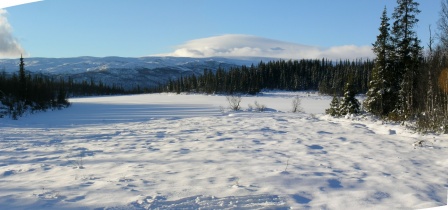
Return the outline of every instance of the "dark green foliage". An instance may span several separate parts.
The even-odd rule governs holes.
[[[18,96],[20,100],[24,101],[25,103],[29,103],[27,89],[27,80],[25,70],[25,66],[24,61],[22,55],[20,59],[19,70],[19,84],[17,88],[18,88],[19,94]]]
[[[340,98],[335,95],[334,95],[332,100],[330,104],[330,108],[325,110],[325,113],[334,117],[336,117],[341,116],[340,107]]]
[[[381,19],[381,24],[379,29],[380,33],[377,37],[376,41],[373,45],[373,50],[376,56],[374,67],[372,73],[371,81],[369,83],[369,89],[367,93],[367,97],[364,102],[364,106],[367,111],[379,116],[387,116],[395,107],[398,90],[398,87],[394,83],[394,68],[392,68],[393,61],[391,60],[393,47],[391,45],[390,29],[389,28],[390,24],[388,23],[389,19],[387,16],[387,11],[385,6]]]
[[[339,111],[340,115],[355,114],[359,114],[360,112],[360,104],[358,100],[357,100],[355,96],[356,96],[353,85],[349,82],[348,82],[345,87],[344,90],[344,96],[340,102]]]
[[[68,107],[70,104],[68,100],[67,99],[66,85],[64,81],[62,79],[60,82],[59,89],[57,97],[56,103],[59,107],[60,108],[64,107]]]
[[[64,87],[64,83],[54,81],[49,78],[37,75],[33,77],[29,74],[27,76],[25,69],[25,64],[22,56],[20,60],[18,76],[15,74],[8,76],[4,71],[0,77],[0,89],[2,93],[0,99],[3,108],[1,114],[2,116],[9,115],[14,119],[21,117],[26,110],[35,111],[42,111],[49,109],[67,107],[69,103],[66,98],[66,93]]]
[[[397,5],[392,16],[394,20],[392,31],[392,40],[394,48],[393,54],[395,73],[393,79],[395,79],[394,84],[399,85],[398,96],[396,101],[394,113],[405,120],[412,118],[412,112],[417,109],[418,104],[416,98],[415,98],[419,91],[417,79],[421,76],[419,69],[422,58],[422,47],[420,46],[420,42],[414,29],[417,27],[418,20],[416,16],[421,12],[418,8],[419,3],[415,2],[412,0],[397,0]]]
[[[347,80],[347,75],[351,75],[357,83],[353,83],[356,93],[367,92],[367,84],[373,63],[368,60],[345,61],[333,62],[325,59],[319,60],[301,59],[303,60],[288,60],[272,61],[267,63],[261,62],[257,66],[251,65],[250,67],[244,66],[233,68],[227,70],[219,69],[214,72],[206,69],[202,75],[193,75],[181,78],[176,81],[170,81],[164,87],[165,91],[178,93],[183,92],[191,92],[211,94],[217,93],[226,94],[257,94],[263,89],[299,91],[308,90],[318,90],[324,94],[334,94],[343,95],[342,91]]]
[[[349,82],[345,84],[344,91],[344,95],[342,99],[341,99],[335,95],[334,95],[332,100],[330,104],[330,108],[325,110],[326,114],[328,114],[335,117],[342,116],[349,114],[358,114],[361,112],[360,107],[360,102],[355,98],[356,94],[354,91],[354,86]]]
[[[24,59],[20,57],[20,61],[18,75],[15,73],[11,75],[6,74],[4,71],[0,73],[0,117],[10,116],[11,118],[16,119],[20,117],[27,111],[33,112],[40,111],[44,111],[50,109],[61,109],[69,106],[70,104],[67,98],[70,96],[107,95],[114,94],[137,93],[134,91],[125,91],[123,88],[115,86],[110,87],[105,85],[100,82],[97,85],[92,79],[89,83],[85,81],[77,83],[70,79],[66,80],[62,79],[56,79],[52,77],[37,74],[32,76],[31,74],[26,72]]]
[[[374,51],[377,56],[370,83],[370,87],[364,104],[367,111],[388,120],[399,121],[414,121],[418,131],[448,133],[448,57],[448,48],[446,44],[448,19],[447,0],[443,0],[439,23],[439,34],[440,44],[433,48],[434,41],[432,35],[430,38],[426,58],[422,53],[422,47],[415,31],[418,21],[416,17],[420,12],[418,8],[419,4],[411,0],[397,0],[397,5],[392,16],[394,21],[391,36],[390,48],[385,44],[387,32],[387,16],[383,13],[380,33],[374,45]]]
[[[419,99],[416,98],[422,91],[417,78],[421,77],[422,47],[414,29],[419,20],[415,16],[421,12],[418,8],[418,3],[411,0],[397,0],[397,4],[392,15],[394,21],[391,34],[389,32],[389,19],[385,8],[382,14],[381,20],[381,24],[379,29],[380,33],[377,37],[376,41],[373,45],[373,50],[376,55],[375,65],[372,71],[372,78],[369,84],[369,90],[367,93],[367,98],[364,103],[366,110],[381,117],[388,117],[394,120],[401,120],[410,119],[411,114],[416,111],[419,105]]]

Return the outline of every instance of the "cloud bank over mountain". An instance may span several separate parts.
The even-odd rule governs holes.
[[[174,52],[165,54],[159,54],[159,55],[179,57],[240,57],[244,56],[253,57],[267,57],[289,59],[311,59],[315,58],[342,59],[371,58],[375,57],[370,46],[358,46],[352,45],[336,46],[328,48],[323,48],[314,46],[310,46],[287,42],[264,38],[250,35],[232,34],[225,35],[217,36],[193,40],[189,41],[184,44],[177,46]]]
[[[19,57],[23,52],[24,54],[24,50],[19,43],[12,33],[12,29],[8,21],[7,17],[7,13],[4,9],[0,9],[0,58],[6,58]]]

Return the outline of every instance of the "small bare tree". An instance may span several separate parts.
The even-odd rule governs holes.
[[[226,96],[226,98],[229,104],[229,108],[234,111],[238,111],[241,110],[240,104],[242,99],[241,100],[241,96],[237,95],[229,95],[231,96]]]
[[[292,103],[292,112],[295,113],[299,113],[304,112],[303,108],[301,106],[301,100],[297,94],[294,98],[294,99]]]

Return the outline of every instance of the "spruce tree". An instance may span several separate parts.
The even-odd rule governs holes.
[[[345,87],[344,90],[344,96],[341,101],[339,109],[341,115],[353,114],[357,114],[360,113],[360,105],[359,101],[355,98],[356,93],[354,92],[354,88],[351,82],[348,82]]]
[[[391,43],[389,19],[387,15],[387,8],[385,7],[382,14],[381,20],[381,24],[379,29],[380,33],[377,37],[376,41],[373,45],[373,52],[375,53],[376,57],[374,61],[374,67],[372,71],[372,78],[369,84],[369,89],[366,100],[364,101],[364,105],[367,111],[372,113],[376,115],[386,115],[393,110],[395,102],[397,96],[392,92],[393,88],[392,84],[393,70],[390,64]]]
[[[330,104],[330,108],[325,110],[326,114],[328,114],[334,117],[337,117],[341,115],[340,112],[340,101],[339,97],[335,96],[337,95],[335,94],[334,93],[333,98]]]
[[[58,108],[67,107],[70,105],[70,104],[67,99],[67,93],[65,87],[66,86],[64,80],[61,80],[59,83],[59,89],[57,97],[57,100]]]
[[[26,103],[27,100],[27,82],[25,70],[25,66],[23,57],[22,55],[20,59],[19,70],[19,99]]]
[[[393,90],[395,91],[398,89],[398,99],[395,105],[395,109],[394,111],[396,115],[403,119],[407,119],[411,113],[415,110],[416,103],[414,98],[415,96],[419,65],[420,64],[422,47],[420,47],[420,42],[414,29],[419,21],[415,16],[421,12],[418,8],[419,3],[415,2],[412,0],[397,0],[397,5],[392,16],[394,20],[392,31],[392,39],[394,47],[393,57],[396,62],[394,64],[395,72],[392,78],[394,79],[394,84],[399,87]]]

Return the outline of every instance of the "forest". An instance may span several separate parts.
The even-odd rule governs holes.
[[[283,60],[260,62],[256,65],[235,67],[228,69],[219,69],[215,71],[205,69],[202,73],[178,78],[150,89],[125,90],[116,84],[111,86],[101,83],[97,84],[92,81],[74,82],[70,79],[64,80],[42,75],[33,75],[25,73],[23,57],[21,60],[18,74],[8,75],[4,73],[0,75],[0,99],[3,106],[0,106],[0,116],[9,115],[16,119],[27,110],[38,111],[68,107],[69,103],[67,97],[94,95],[105,95],[151,92],[172,92],[176,93],[189,92],[209,94],[256,94],[263,90],[314,91],[334,96],[331,106],[327,113],[336,116],[361,113],[373,115],[385,121],[412,122],[417,130],[424,132],[448,132],[448,0],[442,0],[440,15],[436,32],[429,25],[430,40],[425,48],[414,30],[418,27],[419,3],[413,0],[397,0],[397,5],[389,17],[386,6],[379,19],[378,35],[371,46],[376,57],[372,60],[365,59],[332,61],[324,58],[320,59]],[[355,98],[355,94],[365,94],[366,98],[361,105]]]
[[[25,61],[21,56],[18,72],[11,75],[3,71],[0,75],[0,118],[8,116],[16,120],[28,111],[32,113],[40,111],[45,111],[51,109],[59,109],[66,108],[70,106],[68,99],[69,97],[88,96],[105,95],[120,94],[135,93],[131,90],[126,91],[121,87],[115,85],[109,86],[102,83],[97,83],[90,81],[75,82],[71,79],[66,80],[45,75],[37,74],[33,75],[25,70]]]
[[[263,90],[281,90],[296,91],[319,90],[320,93],[334,95],[332,94],[342,95],[344,86],[346,82],[351,81],[356,88],[356,93],[365,93],[368,89],[368,84],[373,66],[373,62],[369,60],[361,60],[351,61],[347,60],[335,62],[324,59],[304,59],[300,60],[287,60],[271,61],[266,63],[260,62],[257,66],[251,65],[250,67],[244,66],[233,68],[229,70],[219,69],[215,72],[205,69],[203,74],[198,76],[194,75],[179,78],[175,81],[171,81],[166,85],[165,90],[169,92],[191,92],[211,94],[256,94]]]
[[[447,58],[448,46],[446,41],[448,37],[448,1],[442,1],[437,35],[439,42],[435,43],[431,26],[429,26],[430,39],[426,51],[422,45],[414,29],[418,26],[419,3],[412,0],[398,0],[390,19],[385,8],[380,19],[379,35],[373,45],[373,50],[376,56],[375,62],[367,94],[367,98],[364,102],[365,110],[384,119],[403,122],[407,121],[416,122],[416,128],[420,131],[425,132],[429,131],[448,132],[448,79],[447,75],[448,67]]]
[[[322,94],[327,94],[335,96],[327,113],[336,116],[348,114],[358,114],[362,111],[378,117],[383,120],[401,122],[415,122],[415,128],[422,132],[436,131],[448,133],[448,63],[447,59],[448,47],[448,0],[442,1],[436,36],[434,36],[431,26],[429,26],[430,39],[426,50],[422,45],[415,30],[418,25],[419,3],[412,0],[397,0],[397,4],[391,17],[387,13],[386,6],[380,18],[379,33],[376,40],[372,45],[376,57],[373,61],[367,60],[344,61],[312,60],[304,60],[274,61],[266,63],[261,62],[256,66],[244,66],[226,71],[221,69],[215,72],[207,70],[201,75],[194,75],[169,82],[165,89],[170,92],[185,92],[233,94],[255,94],[264,89],[271,90],[288,90],[292,91],[309,90],[317,90]],[[363,111],[354,94],[366,94],[367,97],[363,104]]]

